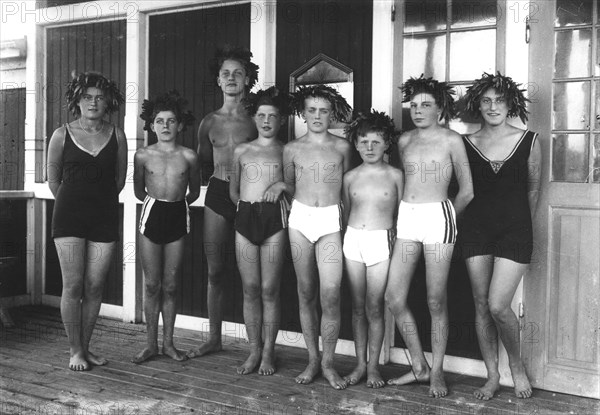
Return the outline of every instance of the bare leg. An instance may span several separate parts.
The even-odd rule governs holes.
[[[258,373],[262,375],[271,375],[276,372],[275,361],[275,343],[280,325],[280,285],[282,269],[283,267],[288,236],[286,230],[282,230],[265,241],[261,247],[261,293],[263,308],[262,324],[264,336],[264,346],[261,358],[261,362]]]
[[[209,338],[207,342],[202,344],[197,348],[190,350],[187,355],[191,358],[201,356],[205,354],[222,350],[222,341],[221,337],[222,331],[223,310],[222,303],[223,296],[224,276],[223,272],[226,261],[227,244],[230,236],[232,225],[222,216],[216,213],[206,206],[204,212],[204,225],[203,229],[204,247],[207,260],[208,270],[208,276],[207,303],[209,319]]]
[[[429,395],[436,398],[446,396],[448,392],[444,377],[443,368],[443,363],[447,342],[448,315],[447,302],[447,282],[454,245],[452,244],[429,244],[424,246],[425,252],[427,294],[428,305],[431,316],[431,335],[432,353],[433,357],[430,378],[430,386]]]
[[[108,362],[105,358],[94,354],[89,351],[89,345],[100,309],[105,282],[113,260],[116,247],[116,242],[105,243],[88,241],[87,246],[86,269],[82,302],[82,345],[86,354],[86,359],[90,364],[98,366],[107,364]]]
[[[474,395],[477,399],[486,400],[491,399],[500,387],[500,376],[498,366],[498,335],[495,322],[492,318],[489,308],[488,301],[488,296],[494,263],[494,258],[490,255],[473,257],[466,259],[466,265],[471,283],[475,306],[475,325],[478,341],[482,355],[487,371],[487,380],[485,384],[474,391]]]
[[[164,255],[163,261],[164,267],[162,270],[162,290],[161,309],[163,320],[163,336],[162,353],[177,361],[182,361],[187,359],[186,354],[176,349],[173,343],[174,328],[176,317],[176,305],[177,279],[180,273],[183,262],[184,244],[184,236],[178,240],[165,245],[163,249]]]
[[[315,249],[319,278],[322,315],[321,324],[321,334],[323,346],[323,354],[321,362],[321,369],[323,375],[334,389],[345,389],[347,385],[346,381],[338,374],[333,365],[336,345],[338,340],[341,322],[340,293],[343,268],[343,260],[341,231],[321,237],[317,242]]]
[[[497,325],[500,336],[508,355],[510,368],[514,383],[516,396],[520,398],[530,398],[533,392],[520,355],[519,323],[515,314],[510,307],[512,299],[527,266],[504,258],[496,258],[489,293],[489,305],[492,316]]]
[[[238,374],[249,374],[259,365],[262,349],[262,339],[261,335],[262,327],[261,281],[260,247],[253,244],[238,232],[236,232],[236,253],[238,266],[242,280],[244,297],[243,308],[244,319],[250,347],[250,354],[244,363],[236,369]]]
[[[344,379],[348,385],[354,385],[361,381],[366,375],[367,369],[367,357],[368,325],[365,310],[365,302],[367,282],[366,279],[366,264],[345,258],[346,269],[352,298],[352,324],[357,362],[356,366],[351,373],[345,376]]]
[[[139,234],[139,245],[144,276],[144,310],[146,322],[147,336],[147,340],[146,347],[132,359],[132,363],[140,363],[158,355],[158,324],[160,309],[160,303],[162,279],[163,261],[163,246],[152,242],[146,236]]]
[[[384,298],[387,282],[389,265],[390,261],[386,260],[367,268],[366,289],[366,314],[368,322],[368,328],[369,358],[367,366],[367,387],[378,388],[385,386],[385,382],[380,374],[378,362],[383,342],[384,334]]]
[[[314,377],[319,373],[320,367],[320,359],[318,343],[318,326],[317,303],[318,273],[316,265],[315,252],[315,246],[308,241],[301,232],[295,229],[288,229],[292,252],[294,267],[297,278],[300,319],[303,335],[307,347],[308,355],[308,364],[304,371],[295,378],[296,383],[307,384],[313,381]],[[298,254],[293,254],[295,250]]]
[[[81,299],[83,295],[85,264],[86,242],[84,239],[72,237],[62,237],[54,240],[60,263],[63,283],[60,306],[62,319],[66,332],[70,348],[70,357],[69,368],[75,371],[88,370],[90,366],[86,359],[84,350],[81,341],[81,326],[82,322],[81,317]]]
[[[411,283],[421,252],[422,244],[402,239],[397,239],[395,244],[393,253],[390,263],[389,275],[385,298],[386,303],[395,317],[396,323],[410,354],[412,361],[411,371],[399,377],[387,381],[391,385],[403,385],[418,382],[427,382],[430,378],[430,370],[424,355],[416,327],[416,320],[408,307],[407,300]]]

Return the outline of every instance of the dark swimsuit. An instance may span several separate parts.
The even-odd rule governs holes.
[[[52,234],[53,238],[66,237],[77,237],[97,242],[112,242],[119,239],[118,192],[116,182],[116,171],[118,147],[115,127],[107,143],[95,157],[78,146],[72,138],[66,125],[62,161],[62,180],[58,189],[53,212],[52,225]]]
[[[158,200],[148,195],[144,200],[138,230],[155,244],[167,244],[178,240],[190,232],[189,210],[186,200],[173,201],[171,202]]]
[[[275,203],[263,202],[250,202],[239,200],[234,226],[235,230],[255,245],[262,245],[265,240],[274,235],[281,230],[287,227],[287,210],[285,204],[282,200]]]
[[[506,258],[519,263],[528,264],[531,260],[533,245],[532,225],[528,197],[528,159],[537,135],[527,129],[506,159],[502,161],[491,161],[471,142],[468,136],[463,136],[473,179],[474,198],[466,208],[459,233],[460,246],[463,258],[484,255]]]
[[[229,222],[233,222],[236,214],[236,205],[231,201],[229,193],[229,182],[217,178],[212,175],[209,180],[205,198],[205,206],[222,216]]]

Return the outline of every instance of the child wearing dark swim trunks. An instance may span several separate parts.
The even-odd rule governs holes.
[[[443,121],[448,122],[454,112],[453,90],[446,83],[422,77],[409,79],[403,86],[404,102],[410,102],[410,116],[416,127],[400,136],[398,144],[399,158],[405,179],[403,196],[398,209],[397,238],[390,265],[388,284],[385,296],[387,304],[394,315],[399,330],[410,353],[412,364],[411,371],[387,383],[395,385],[402,385],[414,382],[426,382],[430,384],[429,395],[436,398],[446,396],[448,392],[443,373],[443,363],[447,342],[448,315],[447,302],[447,282],[456,236],[456,214],[461,214],[473,196],[470,170],[462,168],[467,162],[467,156],[460,135],[442,125]],[[411,282],[422,252],[424,252],[425,262],[428,307],[431,315],[431,332],[432,362],[430,368],[425,356],[416,330],[417,324],[407,303]],[[448,190],[450,179],[446,173],[449,166],[458,179],[459,190],[453,202],[448,201]]]
[[[162,353],[177,361],[186,360],[186,355],[175,348],[173,344],[173,334],[176,315],[176,307],[175,298],[177,286],[177,278],[183,262],[184,237],[189,231],[189,220],[188,205],[192,203],[200,196],[200,175],[198,158],[196,152],[176,143],[177,134],[194,121],[194,117],[184,109],[187,102],[174,90],[151,101],[145,100],[141,117],[145,122],[144,129],[154,132],[157,137],[157,143],[140,149],[136,152],[134,159],[134,189],[136,197],[144,202],[139,225],[139,245],[144,275],[145,289],[144,309],[147,327],[147,347],[131,360],[135,363],[140,363],[158,355],[158,322],[161,311],[163,319],[163,336]]]
[[[349,385],[354,385],[366,376],[366,386],[372,388],[384,387],[385,383],[378,369],[378,363],[384,335],[384,295],[387,282],[389,265],[396,233],[395,224],[396,211],[403,192],[403,173],[398,169],[386,163],[383,159],[395,134],[393,121],[383,113],[374,111],[365,114],[359,113],[347,129],[348,136],[353,142],[363,161],[361,165],[346,173],[343,178],[343,196],[344,212],[347,225],[343,245],[346,268],[352,297],[352,321],[357,361],[356,368],[348,375],[344,377]]]
[[[275,87],[248,95],[243,101],[248,113],[252,116],[258,130],[258,138],[248,143],[239,144],[234,151],[234,173],[231,177],[229,190],[232,202],[237,205],[234,227],[236,231],[236,254],[238,266],[242,279],[244,298],[243,311],[250,348],[250,354],[244,363],[236,369],[238,374],[252,373],[259,364],[258,373],[262,375],[271,375],[276,371],[274,347],[280,324],[280,282],[285,250],[287,243],[287,212],[286,203],[281,193],[277,194],[270,190],[271,185],[283,180],[282,156],[283,144],[276,138],[289,113],[289,97]]]

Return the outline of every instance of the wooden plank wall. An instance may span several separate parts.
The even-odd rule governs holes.
[[[367,110],[371,108],[372,50],[372,23],[373,17],[372,2],[367,0],[306,1],[283,0],[278,1],[276,83],[288,89],[290,74],[319,53],[323,53],[353,69],[354,91],[354,108]],[[282,313],[282,330],[301,331],[298,312],[298,301],[296,287],[296,278],[291,261],[288,262],[282,285]],[[345,280],[342,289],[342,325],[340,337],[346,339],[352,339],[351,316],[351,301],[348,287]]]
[[[190,109],[196,118],[196,123],[179,136],[179,143],[196,150],[196,133],[201,120],[204,116],[222,105],[222,93],[216,84],[216,77],[209,69],[209,61],[214,55],[216,48],[225,44],[250,47],[250,4],[229,6],[150,16],[149,31],[148,96],[153,98],[169,90],[176,89],[188,100]],[[177,300],[179,313],[199,317],[208,317],[206,308],[207,268],[203,247],[202,229],[203,219],[203,208],[192,208],[190,212],[191,220],[191,232],[186,238],[183,272],[180,278]],[[227,259],[224,319],[228,321],[243,323],[241,280],[236,266],[233,238],[231,239],[230,249],[226,250]],[[149,143],[156,142],[156,136],[148,138]],[[212,168],[204,168],[204,172],[212,172]],[[138,269],[142,269],[138,257]]]
[[[188,100],[190,109],[196,118],[196,123],[180,136],[180,144],[196,149],[196,133],[200,122],[204,116],[222,105],[222,93],[216,84],[216,77],[209,69],[209,63],[217,48],[225,44],[250,47],[250,4],[211,8],[150,16],[149,31],[148,96],[153,98],[169,90],[176,89]],[[149,140],[149,144],[157,141],[153,133]]]
[[[25,88],[17,88],[0,90],[0,130],[0,190],[24,190],[24,147],[25,109],[26,93]]]
[[[23,199],[14,200],[6,199],[0,199],[0,291],[2,296],[10,296],[26,294],[27,290],[26,284],[27,278],[26,272],[27,254],[27,200]]]
[[[46,63],[47,79],[45,90],[47,109],[46,137],[48,142],[54,130],[64,123],[72,121],[74,117],[67,109],[65,98],[66,87],[72,78],[72,74],[87,71],[99,72],[116,82],[122,92],[126,95],[125,78],[126,20],[114,20],[112,21],[51,28],[47,29],[47,59]],[[117,112],[111,115],[110,120],[123,128],[124,122],[124,107]]]

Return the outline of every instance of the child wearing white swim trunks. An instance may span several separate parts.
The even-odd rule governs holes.
[[[454,113],[453,90],[445,83],[421,76],[417,79],[412,78],[403,84],[404,102],[410,102],[410,116],[416,127],[400,136],[398,143],[398,154],[401,167],[405,173],[404,192],[399,207],[397,228],[398,234],[391,260],[388,284],[385,297],[387,305],[394,315],[396,323],[411,356],[411,371],[387,382],[394,385],[402,385],[415,382],[430,382],[429,396],[434,397],[445,397],[448,392],[443,373],[443,362],[448,338],[444,334],[448,326],[447,293],[447,282],[456,235],[454,207],[459,215],[473,197],[470,169],[461,167],[467,166],[468,160],[460,135],[444,127],[442,122],[447,122]],[[425,252],[425,264],[428,308],[431,316],[431,340],[432,356],[431,369],[425,357],[416,328],[416,321],[407,303],[412,278],[423,251]],[[459,190],[452,204],[448,199],[449,177],[444,173],[450,166],[459,183]]]
[[[348,225],[344,236],[343,249],[352,298],[352,320],[357,360],[356,368],[344,378],[352,386],[366,376],[366,386],[373,388],[384,387],[385,383],[378,369],[378,361],[381,350],[384,332],[384,295],[386,287],[390,258],[395,240],[395,228],[394,224],[398,205],[403,193],[403,173],[385,162],[384,156],[394,136],[394,125],[392,120],[383,113],[374,111],[365,114],[359,113],[350,125],[347,131],[363,161],[361,165],[345,174],[343,180],[343,197],[345,218]],[[367,345],[369,358],[367,362]]]

